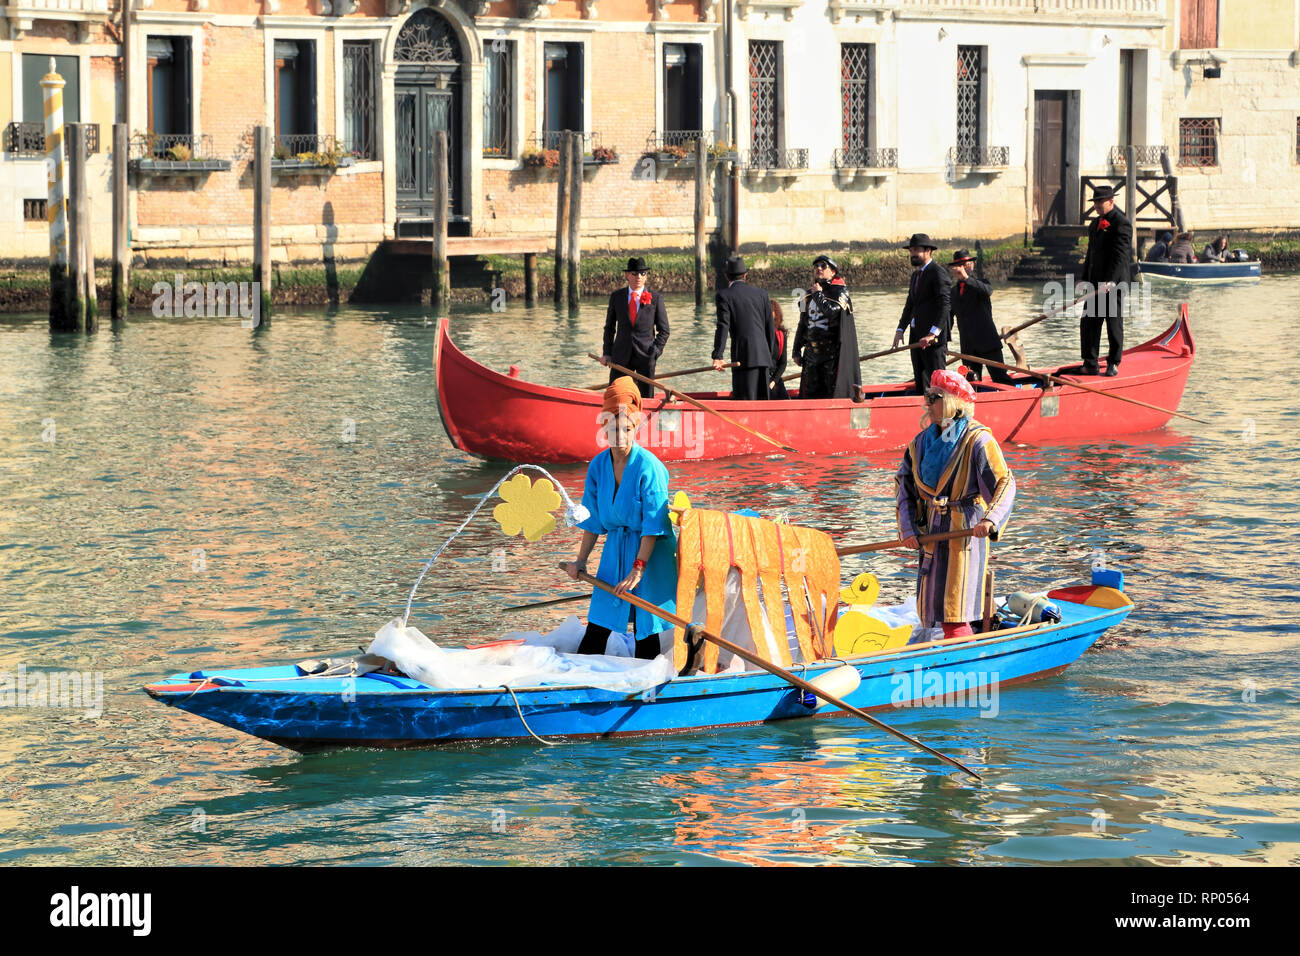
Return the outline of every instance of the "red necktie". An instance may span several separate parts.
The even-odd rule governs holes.
[[[959,296],[964,295],[964,280],[959,281]]]
[[[628,306],[629,320],[630,323],[633,327],[635,325],[637,310],[637,299],[638,297],[635,292],[631,292],[629,298]]]

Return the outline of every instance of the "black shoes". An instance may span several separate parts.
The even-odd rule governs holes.
[[[1104,373],[1106,377],[1113,377],[1118,375],[1119,371],[1119,365],[1108,365],[1106,372]]]

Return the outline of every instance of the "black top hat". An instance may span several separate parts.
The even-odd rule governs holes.
[[[733,256],[727,260],[725,269],[727,276],[738,276],[746,274],[748,270],[742,257],[738,256]]]
[[[650,271],[645,259],[642,257],[633,257],[629,258],[626,271],[631,272],[646,272]]]
[[[813,261],[814,268],[819,264],[824,264],[829,268],[838,274],[839,272],[838,264],[832,258],[825,254],[820,254]]]
[[[1114,199],[1114,190],[1112,186],[1108,185],[1102,185],[1094,188],[1091,197],[1091,201],[1094,202]]]
[[[937,250],[937,245],[935,245],[927,234],[919,233],[912,235],[908,242],[905,244],[904,248],[921,247],[933,250]]]
[[[974,261],[975,257],[970,254],[968,250],[962,249],[958,249],[954,254],[950,265],[954,265],[965,262]]]

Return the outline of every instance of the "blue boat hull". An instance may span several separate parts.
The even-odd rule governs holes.
[[[293,666],[180,674],[145,689],[158,701],[297,751],[339,746],[424,747],[463,742],[529,740],[529,731],[547,739],[576,739],[686,733],[794,719],[845,715],[827,705],[807,706],[785,681],[762,671],[680,678],[642,693],[628,694],[575,686],[463,690],[435,690],[409,678],[375,674],[346,679],[301,677]],[[867,711],[923,704],[951,706],[989,701],[993,689],[1057,674],[1070,665],[1110,627],[1122,622],[1132,608],[1103,609],[1059,600],[1061,623],[997,632],[966,642],[893,651],[847,660],[860,673],[861,685],[844,700]],[[809,680],[841,664],[832,660],[796,672]]]
[[[1218,263],[1209,262],[1199,263],[1143,262],[1139,263],[1139,273],[1152,278],[1191,282],[1210,282],[1251,281],[1261,279],[1261,263],[1257,261]]]

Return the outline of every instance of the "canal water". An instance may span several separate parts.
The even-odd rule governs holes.
[[[1210,424],[1181,420],[1155,433],[1005,450],[1020,486],[1015,516],[997,552],[998,589],[1038,589],[1085,580],[1097,558],[1122,571],[1137,606],[1130,619],[1061,676],[1001,692],[995,716],[965,708],[907,710],[883,717],[982,771],[986,782],[975,786],[904,744],[851,720],[807,721],[727,732],[641,740],[403,752],[355,750],[300,756],[151,702],[140,686],[179,671],[283,663],[352,652],[401,609],[420,566],[507,468],[456,452],[440,424],[431,365],[435,328],[418,309],[285,312],[256,332],[234,320],[137,318],[92,336],[50,336],[43,316],[0,317],[0,673],[82,672],[103,677],[102,709],[0,706],[0,861],[8,863],[151,864],[415,863],[662,864],[795,863],[1135,864],[1300,862],[1300,634],[1296,579],[1300,544],[1295,343],[1300,342],[1300,275],[1248,285],[1157,290],[1127,327],[1130,345],[1163,331],[1185,297],[1199,348],[1181,408]],[[894,453],[870,457],[779,457],[672,465],[672,484],[701,504],[778,512],[852,542],[892,538]],[[448,551],[420,592],[412,622],[445,645],[562,620],[565,609],[503,616],[503,606],[571,592],[554,567],[573,552],[576,534],[563,529],[535,544],[502,537],[485,510]],[[586,384],[602,378],[584,353],[599,349],[604,305],[593,297],[576,316],[549,306],[454,309],[453,336],[475,359],[544,383]],[[707,362],[714,318],[686,296],[667,296],[673,331],[661,371]],[[899,290],[856,295],[862,351],[887,347],[903,300]],[[1062,317],[1023,333],[1032,363],[1073,360],[1078,326]],[[875,571],[890,602],[908,594],[914,572],[903,555],[846,559],[845,574]],[[1004,284],[995,289],[1000,324],[1033,316],[1043,289]],[[868,381],[909,378],[905,355],[865,365]],[[576,495],[584,468],[566,465],[553,472]]]

